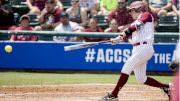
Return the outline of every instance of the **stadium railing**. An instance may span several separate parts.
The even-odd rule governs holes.
[[[9,40],[9,36],[12,35],[37,35],[39,36],[41,40],[46,41],[52,41],[52,37],[55,36],[69,36],[84,37],[88,37],[109,38],[113,38],[119,35],[119,33],[112,33],[96,32],[70,32],[62,33],[54,31],[16,31],[4,30],[0,30],[0,40]],[[158,43],[160,42],[165,43],[177,43],[177,42],[179,39],[179,33],[177,32],[155,32],[155,42]]]
[[[102,15],[97,15],[93,17],[97,20],[97,21],[100,28],[104,29],[108,28],[109,24],[108,20],[108,16]]]

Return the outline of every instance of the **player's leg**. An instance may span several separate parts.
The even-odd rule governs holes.
[[[139,54],[142,52],[135,52],[137,53],[133,54],[132,55],[124,65],[121,71],[121,75],[116,85],[111,94],[116,97],[117,97],[118,94],[121,89],[126,83],[128,80],[129,76],[135,67],[137,67],[141,66],[141,64],[145,63],[141,60],[147,58],[145,57],[139,57]]]
[[[129,76],[134,69],[134,68],[138,68],[146,65],[148,60],[151,58],[154,52],[152,45],[144,45],[137,47],[133,48],[133,52],[131,57],[130,57],[123,67],[121,73],[122,71],[122,73],[118,82],[117,83],[116,87],[114,89],[111,94],[115,96],[117,96],[118,93],[125,84],[127,81]],[[147,70],[145,68],[144,73],[146,73],[145,71]],[[145,81],[146,81],[145,77],[144,80]],[[146,77],[146,74],[142,74],[145,75]]]
[[[149,86],[156,87],[162,89],[168,96],[170,100],[171,98],[170,99],[171,96],[170,94],[171,90],[170,92],[171,88],[170,86],[172,85],[162,83],[155,79],[150,77],[147,77],[147,79],[144,84]]]
[[[168,96],[170,101],[171,97],[171,93],[170,95],[171,91],[171,86],[170,88],[171,85],[170,84],[166,84],[162,83],[155,79],[150,77],[147,77],[147,79],[144,84],[149,86],[156,87],[162,89]]]
[[[161,88],[159,89],[164,89],[169,87],[169,85],[168,84],[164,84],[158,81],[153,78],[149,77],[146,76],[146,64],[142,65],[140,67],[134,68],[134,73],[138,82],[143,84],[151,86]]]
[[[132,71],[134,69],[132,68],[134,64],[134,67],[137,63],[138,62],[134,60],[136,57],[136,55],[132,55],[124,65],[122,70],[121,73],[120,77],[115,87],[111,93],[112,94],[105,95],[107,96],[102,97],[100,101],[118,101],[118,94],[121,89],[126,83],[128,81],[129,75]]]
[[[119,91],[124,85],[127,81],[129,74],[131,74],[131,73],[134,69],[135,68],[141,67],[145,65],[146,63],[147,65],[147,62],[152,56],[154,52],[152,45],[143,45],[141,46],[135,47],[134,46],[132,55],[124,65],[121,72],[122,72],[122,74],[117,84],[112,93],[112,95],[117,95]],[[144,72],[146,73],[145,70]],[[145,73],[144,75],[146,75]]]
[[[138,82],[142,84],[148,85],[149,86],[156,87],[162,89],[168,96],[170,100],[171,98],[171,93],[170,95],[171,90],[170,92],[171,88],[170,90],[170,85],[166,84],[164,84],[158,81],[153,78],[149,77],[146,76],[146,64],[145,64],[143,65],[141,66],[143,67],[139,67],[134,69],[134,73]]]
[[[136,79],[139,83],[144,84],[144,83],[147,79],[146,72],[146,64],[142,64],[142,65],[136,68],[134,68],[134,74],[136,78]]]
[[[128,80],[129,76],[131,73],[133,69],[133,67],[138,66],[138,63],[142,61],[137,61],[139,60],[135,61],[136,57],[136,55],[132,55],[129,59],[124,65],[121,71],[121,74],[119,79],[116,85],[111,94],[115,96],[117,96],[122,87],[125,85]]]
[[[120,91],[122,87],[126,84],[127,81],[129,76],[134,69],[134,68],[139,67],[144,64],[147,63],[148,60],[152,57],[153,53],[154,52],[152,47],[140,46],[141,47],[137,47],[133,48],[133,50],[132,55],[124,65],[121,71],[121,75],[117,83],[115,88],[114,89],[111,94],[115,96],[117,96],[119,91]],[[148,50],[145,50],[146,49]]]
[[[122,87],[125,85],[129,77],[129,76],[134,69],[135,67],[139,67],[140,66],[146,62],[148,62],[145,60],[149,60],[151,57],[153,53],[153,49],[152,46],[148,47],[144,46],[140,47],[134,47],[132,53],[132,55],[124,65],[121,71],[121,75],[116,85],[111,94],[107,94],[109,95],[103,97],[102,99],[104,99],[101,101],[112,101],[107,99],[113,98],[117,98],[117,96]]]
[[[158,81],[153,78],[149,77],[147,77],[147,79],[144,84],[147,85],[160,88],[160,89],[164,89],[169,88],[169,85],[168,84],[164,84]]]
[[[140,67],[138,67],[134,69],[134,73],[138,82],[149,86],[156,87],[162,89],[165,93],[169,94],[170,90],[169,92],[169,85],[168,84],[164,84],[158,81],[153,78],[149,77],[146,76],[146,64],[145,64]],[[170,95],[167,96],[170,98]]]

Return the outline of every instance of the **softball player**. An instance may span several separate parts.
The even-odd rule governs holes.
[[[150,12],[143,12],[144,7],[142,2],[140,1],[134,1],[129,7],[129,12],[135,21],[122,33],[117,37],[111,40],[113,44],[114,43],[122,42],[124,38],[125,39],[130,36],[132,36],[132,44],[133,46],[132,55],[124,65],[121,71],[121,75],[113,91],[109,94],[103,97],[102,97],[100,101],[118,101],[118,93],[121,89],[126,83],[132,71],[134,71],[134,73],[138,82],[143,84],[155,87],[157,87],[163,90],[168,96],[170,99],[169,91],[170,93],[170,88],[168,84],[164,84],[150,77],[147,77],[146,74],[146,66],[148,61],[153,55],[154,51],[153,47],[154,37],[154,19]]]

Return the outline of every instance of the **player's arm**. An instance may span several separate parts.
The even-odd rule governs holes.
[[[127,39],[128,39],[128,37],[132,35],[132,33],[140,29],[144,24],[148,22],[152,22],[153,21],[152,18],[151,14],[149,12],[145,12],[145,14],[144,12],[140,19],[137,20],[132,24],[125,30],[121,33],[120,34],[119,36],[113,39],[111,39],[112,43],[116,43],[121,42]]]
[[[28,8],[31,9],[33,9],[33,5],[31,4],[33,4],[33,0],[26,0]]]
[[[124,36],[122,37],[127,37],[132,35],[133,32],[140,30],[143,25],[148,22],[152,22],[153,20],[151,19],[153,19],[150,13],[149,12],[145,12],[145,14],[144,12],[140,19],[136,20],[133,24],[126,29],[122,35]]]

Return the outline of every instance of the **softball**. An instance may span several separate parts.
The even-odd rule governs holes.
[[[10,45],[6,45],[5,48],[5,50],[7,53],[11,53],[12,51],[12,46]]]

